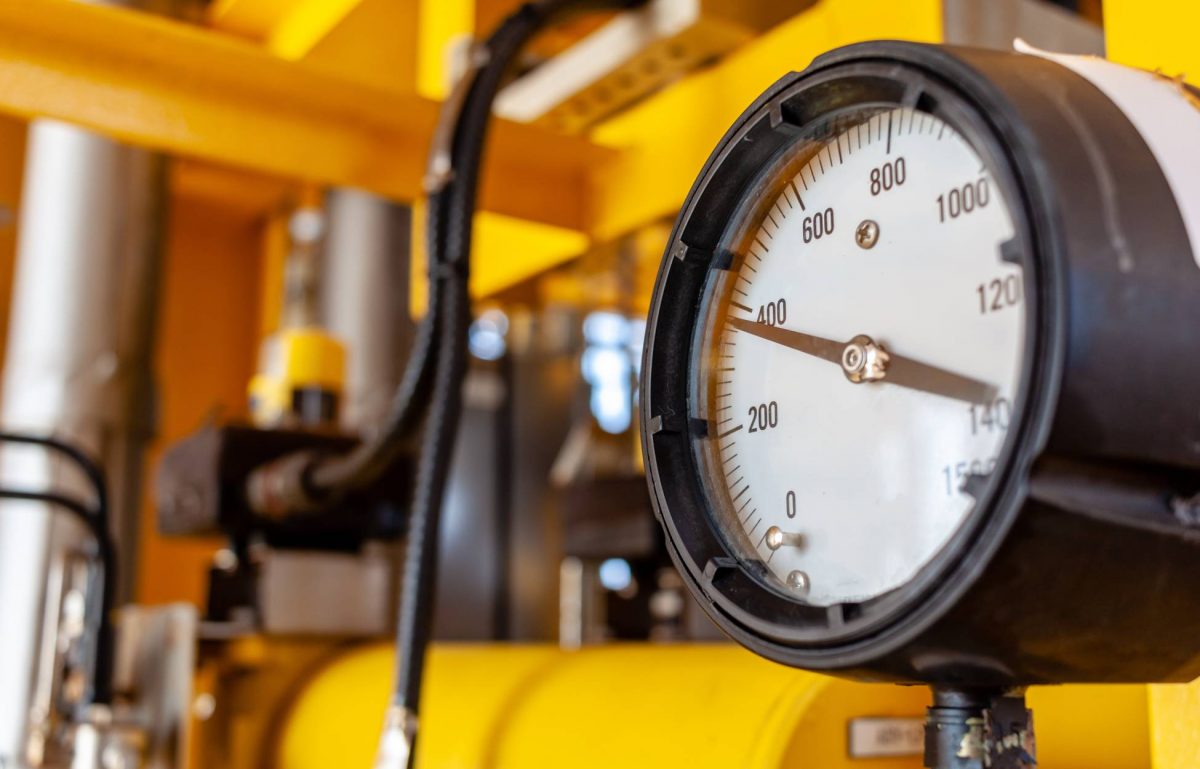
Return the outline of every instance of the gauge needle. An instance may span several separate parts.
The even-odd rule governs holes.
[[[868,337],[861,335],[847,342],[840,342],[730,316],[727,320],[728,325],[738,330],[839,365],[852,382],[884,381],[901,386],[972,403],[990,403],[997,395],[997,388],[987,383],[891,353]]]

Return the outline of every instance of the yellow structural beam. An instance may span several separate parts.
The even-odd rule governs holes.
[[[449,76],[451,47],[455,41],[474,35],[475,0],[422,0],[418,23],[417,91],[430,98],[444,98],[449,90]]]
[[[354,81],[390,91],[411,92],[415,90],[419,20],[425,15],[440,15],[440,11],[430,14],[420,14],[420,0],[218,0],[208,7],[207,19],[213,27],[258,42],[276,56],[293,61],[305,61]]]
[[[632,231],[645,223],[675,215],[701,166],[729,125],[770,84],[790,71],[803,69],[815,55],[848,43],[884,38],[939,42],[942,38],[942,3],[938,0],[825,0],[737,51],[715,66],[687,78],[597,129],[591,138],[626,151],[597,170],[590,232],[601,241]]]
[[[272,51],[281,57],[296,60],[303,58],[323,39],[327,36],[362,4],[362,0],[304,0],[297,3],[295,9],[284,21],[273,30],[269,40]]]
[[[273,32],[270,38],[271,49],[278,55],[299,60],[356,81],[385,90],[422,93],[416,89],[417,78],[420,5],[416,0],[356,0],[351,7],[344,6],[345,14],[326,29],[321,25],[322,18],[313,13],[308,19],[311,27],[294,19]]]
[[[1192,82],[1200,82],[1200,48],[1196,44],[1196,31],[1200,23],[1200,5],[1190,0],[1104,0],[1103,9],[1107,57],[1113,61],[1150,70],[1160,69],[1173,76],[1183,74]]]
[[[250,39],[263,40],[269,35],[271,29],[280,23],[292,10],[297,0],[215,0],[207,9],[207,17],[213,25],[227,31]]]
[[[415,13],[418,0],[301,0],[224,0],[214,8],[212,20],[262,43],[257,45],[211,31],[128,11],[62,0],[0,1],[0,111],[25,118],[52,117],[80,124],[129,142],[254,173],[312,183],[362,187],[402,201],[418,198],[428,142],[436,119],[437,101],[356,76],[382,68],[370,56],[347,70],[330,71],[331,60],[345,62],[346,43],[356,25],[380,26],[378,13]],[[481,198],[475,292],[485,296],[578,254],[594,239],[612,240],[675,213],[697,171],[725,128],[762,89],[788,70],[802,68],[812,56],[837,45],[882,36],[934,41],[941,37],[941,5],[935,0],[825,0],[708,69],[683,80],[596,131],[593,143],[503,121],[495,125]],[[425,0],[413,32],[416,40],[407,82],[415,80],[427,95],[442,95],[447,42],[471,30],[470,0]],[[305,58],[286,62],[281,55]]]
[[[287,62],[254,45],[218,33],[130,11],[65,0],[1,1],[0,17],[0,112],[23,118],[49,117],[71,122],[137,145],[299,180],[365,188],[402,201],[418,197],[427,148],[437,118],[437,103],[413,94],[400,94],[353,83],[302,62]],[[586,141],[504,121],[496,121],[481,197],[481,209],[579,231],[586,225],[585,183],[591,171],[614,156]]]

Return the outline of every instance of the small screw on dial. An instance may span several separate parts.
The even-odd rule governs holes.
[[[805,572],[798,570],[793,570],[787,575],[786,582],[788,587],[804,595],[807,594],[810,588],[810,581],[808,576]]]
[[[858,246],[864,249],[870,249],[877,243],[879,235],[879,227],[877,223],[872,220],[864,220],[857,228],[855,232],[855,240]]]
[[[777,526],[771,526],[767,531],[765,537],[765,544],[773,551],[785,546],[797,548],[802,548],[806,547],[806,539],[804,533],[786,532]]]

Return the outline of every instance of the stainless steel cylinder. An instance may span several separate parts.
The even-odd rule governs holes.
[[[325,327],[342,341],[349,351],[341,417],[345,429],[370,431],[371,426],[379,424],[390,410],[392,398],[398,385],[410,341],[412,324],[409,314],[409,265],[411,213],[408,208],[360,190],[338,189],[329,193],[327,200],[327,231],[323,263],[322,314]]]
[[[17,254],[0,412],[4,429],[55,435],[77,443],[106,464],[112,496],[112,523],[122,569],[118,595],[130,595],[136,550],[142,447],[150,428],[150,358],[158,280],[163,167],[158,157],[54,121],[38,121],[30,125],[18,231]],[[55,663],[58,610],[70,585],[66,575],[87,545],[82,528],[41,503],[6,503],[0,507],[0,679],[0,766],[25,766],[46,752],[40,738],[54,716],[53,692],[60,683]],[[35,448],[6,448],[0,455],[0,483],[15,488],[37,490],[59,489],[86,499],[90,491],[76,473]]]

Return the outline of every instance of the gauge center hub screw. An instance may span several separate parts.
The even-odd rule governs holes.
[[[888,362],[890,357],[884,347],[865,335],[857,335],[847,344],[843,351],[841,362],[844,373],[851,382],[858,383],[882,380],[885,376]]]
[[[878,241],[879,233],[879,226],[874,220],[864,220],[857,228],[855,232],[855,240],[858,246],[864,249],[870,249],[875,246]]]

